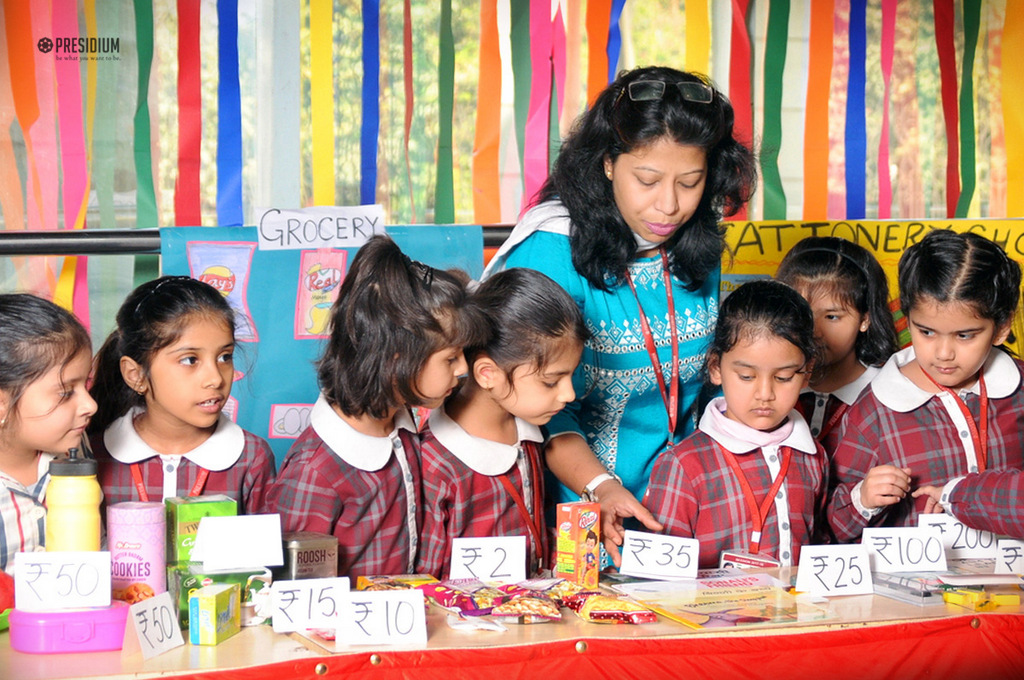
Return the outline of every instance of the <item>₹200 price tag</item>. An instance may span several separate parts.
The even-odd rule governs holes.
[[[449,579],[476,579],[486,581],[518,582],[526,579],[526,536],[521,536],[456,538],[452,540],[452,554]]]
[[[300,631],[312,628],[336,628],[350,589],[349,579],[345,577],[275,581],[271,587],[273,630],[278,633]]]
[[[919,514],[918,523],[920,527],[933,527],[937,529],[947,553],[947,559],[960,559],[964,558],[989,559],[996,558],[999,552],[996,536],[992,532],[984,531],[968,527],[952,516],[943,513]]]
[[[136,649],[140,650],[146,660],[167,651],[185,645],[179,626],[177,615],[169,593],[165,591],[156,596],[137,603],[131,606],[128,613],[129,624],[126,629],[123,653],[131,653]]]
[[[799,567],[795,588],[798,592],[821,596],[856,595],[873,593],[873,587],[868,552],[863,545],[806,545],[801,548]]]
[[[94,551],[70,552],[55,551],[51,552],[20,552],[15,554],[15,595],[18,609],[24,611],[46,611],[90,607],[105,607],[111,605],[111,553]]]
[[[625,530],[621,552],[622,560],[620,570],[622,574],[651,578],[661,578],[676,579],[697,577],[699,554],[699,543],[698,539],[655,534],[631,530]]]

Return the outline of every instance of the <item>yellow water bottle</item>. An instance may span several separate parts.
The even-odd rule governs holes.
[[[47,516],[45,546],[48,551],[99,551],[101,546],[101,522],[99,510],[102,496],[101,488],[97,480],[97,462],[93,459],[77,457],[77,448],[70,448],[66,459],[56,459],[50,462],[50,479],[46,493]]]

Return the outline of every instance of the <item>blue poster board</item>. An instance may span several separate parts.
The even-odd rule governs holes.
[[[236,378],[228,411],[243,428],[268,440],[279,465],[294,439],[308,423],[309,408],[318,396],[314,364],[321,350],[330,301],[336,298],[338,283],[358,249],[312,250],[260,250],[256,227],[177,227],[161,229],[162,274],[169,275],[189,275],[209,282],[223,292],[236,311]],[[480,226],[414,226],[388,226],[386,231],[410,258],[438,268],[459,268],[479,279],[483,268],[483,234]]]

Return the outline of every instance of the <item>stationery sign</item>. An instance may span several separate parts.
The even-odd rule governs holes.
[[[968,527],[955,518],[944,513],[919,514],[919,527],[933,527],[938,530],[949,559],[975,558],[990,559],[997,557],[998,552],[997,538],[992,532],[984,531]]]
[[[259,249],[264,250],[303,250],[327,248],[357,248],[363,246],[373,235],[386,233],[384,210],[380,204],[356,206],[333,206],[313,207],[297,210],[265,209],[258,220]]]
[[[945,551],[938,529],[931,527],[894,527],[892,528],[867,528],[863,531],[861,543],[870,553],[872,571],[891,573],[914,571],[947,571]]]
[[[806,545],[801,548],[799,567],[795,589],[799,592],[819,596],[856,595],[873,593],[873,587],[868,552],[864,545]]]
[[[630,530],[625,530],[621,552],[622,560],[620,570],[622,574],[659,579],[680,579],[697,577],[699,550],[699,540],[692,538],[677,537]]]
[[[417,589],[388,591],[356,591],[349,594],[337,628],[337,640],[347,645],[384,644],[427,644],[424,593]]]
[[[111,562],[110,553],[106,551],[65,552],[55,551],[51,552],[20,552],[15,554],[15,596],[18,609],[24,611],[39,611],[62,610],[87,607],[108,607],[111,603]]]
[[[337,628],[338,620],[345,606],[345,599],[350,589],[349,579],[345,577],[276,581],[271,586],[273,630],[278,633],[300,631],[312,628]]]
[[[1024,574],[1024,540],[1004,539],[998,540],[998,553],[995,559],[995,566],[994,573],[1001,574]]]
[[[486,581],[520,582],[526,579],[526,536],[521,536],[497,537],[455,538],[452,542],[452,554],[449,578],[454,579],[476,579]]]
[[[177,614],[169,593],[165,591],[156,596],[142,601],[131,606],[128,613],[129,624],[126,629],[124,650],[128,654],[138,648],[147,660],[164,652],[184,645]]]

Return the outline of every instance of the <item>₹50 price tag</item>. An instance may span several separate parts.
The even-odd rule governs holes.
[[[345,599],[350,589],[349,579],[344,577],[275,581],[271,587],[273,630],[278,633],[300,631],[312,628],[336,628],[344,606]]]
[[[621,552],[622,560],[620,570],[622,574],[651,578],[696,578],[698,569],[699,543],[698,539],[662,535],[630,530],[625,530]]]
[[[933,527],[938,530],[949,559],[973,558],[982,559],[992,559],[998,555],[997,537],[991,532],[970,528],[952,516],[942,513],[919,515],[918,521],[920,527]]]
[[[111,605],[111,560],[109,552],[56,552],[20,552],[15,554],[15,595],[18,609],[24,611],[45,611],[89,607],[105,607]]]
[[[349,645],[379,644],[426,644],[427,638],[424,593],[418,589],[390,591],[354,591],[347,596],[344,610],[338,623],[337,639]]]
[[[867,528],[863,530],[861,543],[869,552],[872,570],[887,573],[922,571],[947,571],[945,551],[938,529],[931,527],[892,527],[890,528]]]
[[[526,579],[526,536],[521,536],[497,537],[455,538],[452,542],[452,554],[449,579],[462,579],[466,578],[490,581],[518,582]]]
[[[868,553],[864,545],[806,545],[801,548],[799,567],[795,588],[798,592],[821,596],[856,595],[873,593],[873,588]]]
[[[139,649],[147,660],[171,649],[182,646],[184,642],[178,622],[178,618],[169,593],[165,591],[154,597],[142,601],[131,606],[128,613],[129,624],[126,629],[123,653],[129,653]]]

